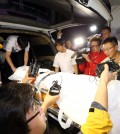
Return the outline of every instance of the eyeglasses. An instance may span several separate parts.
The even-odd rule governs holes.
[[[44,113],[40,107],[41,106],[36,105],[35,106],[37,110],[36,109],[37,112],[25,122],[28,123],[32,120],[38,115],[42,117],[44,120],[45,122],[47,119]]]
[[[29,119],[26,121],[28,123],[32,120],[39,114],[40,114],[40,111],[39,111]]]
[[[104,49],[103,48],[104,53],[106,51],[108,51],[114,47],[116,46],[112,46],[112,47]]]

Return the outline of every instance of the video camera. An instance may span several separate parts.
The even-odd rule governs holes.
[[[57,79],[56,81],[53,81],[53,84],[50,89],[49,94],[53,96],[56,95],[58,95],[60,93],[61,87],[58,83]]]
[[[119,74],[120,70],[120,67],[118,63],[117,64],[114,60],[110,60],[108,61],[107,61],[103,63],[97,65],[97,67],[95,71],[98,77],[100,77],[101,74],[104,69],[104,64],[108,64],[109,68],[109,71],[114,72],[118,71],[116,72],[118,72],[118,77],[120,77],[120,72]]]
[[[80,64],[84,62],[85,60],[82,56],[82,54],[88,54],[89,50],[90,52],[89,48],[81,48],[80,50],[80,48],[75,52],[77,56],[76,60],[77,64]]]

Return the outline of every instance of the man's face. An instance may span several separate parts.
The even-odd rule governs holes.
[[[58,52],[62,52],[62,49],[64,47],[59,44],[57,44],[56,48]]]
[[[103,29],[105,30],[102,30],[101,35],[102,33],[102,40],[104,40],[109,37],[110,37],[110,33],[111,34],[107,29]]]
[[[113,45],[113,44],[109,42],[104,44],[103,45],[103,50],[106,55],[110,58],[114,59],[115,56],[117,52],[118,46],[119,45]]]
[[[90,48],[92,52],[99,52],[100,51],[100,47],[97,41],[92,41],[90,44]]]

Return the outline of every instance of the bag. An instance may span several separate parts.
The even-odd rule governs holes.
[[[5,61],[5,52],[0,51],[0,64],[3,64]]]

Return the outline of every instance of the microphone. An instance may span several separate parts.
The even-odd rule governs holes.
[[[78,51],[77,49],[76,53],[75,51],[71,57],[72,58],[74,58],[75,55],[77,55]]]
[[[84,48],[80,49],[80,48],[74,53],[73,54],[71,57],[71,58],[75,58],[73,57],[79,53],[80,53],[80,54],[89,52],[91,50],[88,48]]]

